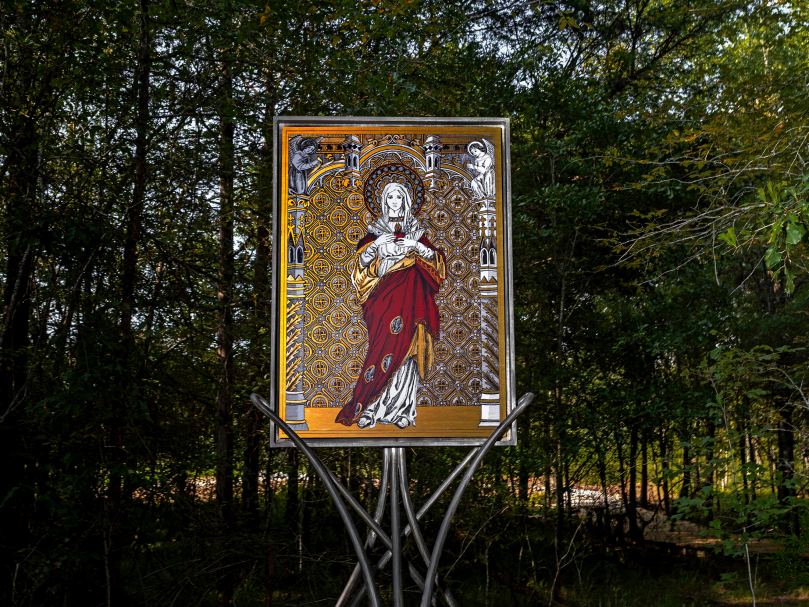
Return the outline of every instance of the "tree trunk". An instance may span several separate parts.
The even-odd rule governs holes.
[[[530,441],[530,418],[526,414],[519,430],[520,439],[519,456],[519,501],[525,504],[528,500],[528,486],[529,482],[528,457],[531,448]]]
[[[274,473],[272,449],[268,449],[267,460],[267,466],[265,470],[265,500],[267,509],[266,520],[266,535],[268,540],[266,548],[266,573],[264,586],[265,596],[265,607],[272,607],[275,588],[275,577],[274,573],[275,567],[274,520],[275,508],[275,487],[273,484],[273,473]]]
[[[794,461],[794,435],[795,429],[792,424],[793,410],[788,404],[780,407],[781,418],[779,424],[777,433],[778,443],[778,469],[780,473],[778,488],[778,499],[788,510],[782,528],[784,532],[796,536],[800,534],[800,526],[798,512],[792,503],[797,494],[792,482],[795,476]]]
[[[648,435],[644,430],[641,446],[641,484],[640,507],[646,509],[649,507],[648,494]]]
[[[564,502],[564,459],[561,424],[562,407],[561,400],[561,387],[557,385],[556,394],[557,433],[556,448],[556,468],[555,472],[556,492],[556,534],[555,538],[556,558],[557,569],[561,568],[561,561],[564,550],[565,505]],[[560,588],[554,588],[554,595],[556,596],[560,590]]]
[[[120,395],[108,417],[108,454],[109,478],[106,507],[109,529],[106,551],[107,558],[108,586],[107,603],[116,607],[129,603],[121,570],[126,542],[124,535],[125,514],[123,507],[127,491],[125,479],[120,475],[125,463],[124,427],[127,419],[130,415],[127,397],[133,390],[132,351],[135,346],[132,337],[132,320],[137,308],[136,293],[138,270],[138,253],[141,237],[147,178],[147,134],[149,123],[150,71],[151,63],[151,42],[149,30],[149,0],[140,0],[138,60],[134,76],[134,88],[136,92],[134,178],[132,199],[126,213],[126,228],[123,252],[121,283],[120,344],[120,374],[118,384]]]
[[[749,459],[751,467],[755,468],[757,464],[756,452],[752,434],[748,432],[747,437],[749,449]],[[751,479],[750,486],[750,494],[751,500],[755,502],[757,498],[756,484],[757,474]]]
[[[559,599],[561,588],[560,571],[562,566],[565,520],[564,497],[564,411],[562,399],[561,368],[563,360],[564,317],[566,301],[566,273],[562,271],[559,308],[557,322],[557,350],[555,358],[555,373],[554,408],[556,431],[556,504],[557,510],[555,544],[557,573],[552,591],[554,597]]]
[[[609,498],[609,490],[608,481],[606,473],[606,465],[605,456],[597,439],[596,445],[598,461],[598,467],[599,477],[602,485],[604,500],[604,525],[605,537],[608,544],[611,543],[611,522]]]
[[[32,275],[38,247],[36,235],[32,229],[37,223],[38,208],[37,189],[40,174],[39,143],[40,132],[37,117],[30,114],[31,93],[40,94],[40,101],[47,106],[50,93],[49,82],[37,83],[38,91],[31,91],[26,72],[31,68],[30,59],[23,53],[9,53],[7,45],[4,60],[3,112],[4,160],[5,174],[0,175],[1,180],[4,215],[0,221],[3,227],[3,243],[6,253],[2,316],[0,327],[0,456],[4,470],[0,477],[0,499],[3,503],[0,521],[0,605],[13,604],[14,586],[13,573],[22,559],[23,551],[30,543],[31,518],[34,512],[35,498],[31,445],[22,424],[24,407],[28,396],[27,382],[29,335],[29,318],[31,313]],[[4,36],[24,36],[31,32],[30,21],[23,16],[28,10],[20,8],[16,19],[5,5],[2,9]],[[13,77],[5,84],[5,73],[15,74],[14,66],[18,68],[19,79]],[[12,22],[18,34],[11,34]]]
[[[570,470],[569,463],[566,462],[564,467],[565,475],[565,486],[564,488],[567,501],[567,511],[571,514],[573,509],[572,502],[572,487],[570,479]]]
[[[285,512],[285,521],[288,530],[292,531],[293,535],[298,528],[296,523],[299,506],[299,453],[296,447],[289,451],[289,461],[287,483],[287,496]]]
[[[691,467],[690,450],[688,445],[683,446],[682,464],[683,468],[682,479],[682,484],[680,492],[680,498],[690,497],[691,491]],[[689,437],[683,436],[681,440],[686,441]]]
[[[274,573],[275,557],[274,542],[271,532],[269,535],[267,550],[267,565],[265,581],[265,596],[264,607],[273,607],[273,598],[275,587],[275,578]]]
[[[31,244],[21,248],[21,239],[14,239],[9,242],[6,266],[3,327],[0,352],[0,416],[4,417],[0,427],[0,454],[3,458],[3,473],[0,477],[0,499],[4,500],[0,522],[0,571],[5,572],[0,583],[0,604],[12,605],[13,585],[11,572],[16,570],[20,552],[29,542],[29,518],[33,512],[34,496],[30,489],[31,484],[30,473],[23,455],[26,451],[25,440],[20,426],[27,366],[28,329],[30,304]]]
[[[739,433],[739,452],[741,464],[739,471],[743,482],[743,503],[748,506],[749,502],[749,490],[747,472],[747,451],[743,427],[740,421],[736,423]]]
[[[630,537],[634,542],[643,543],[643,534],[638,524],[637,515],[637,466],[638,444],[638,433],[637,422],[634,422],[630,431],[629,478],[629,496],[627,513]]]
[[[706,423],[706,433],[709,440],[706,450],[705,465],[706,472],[705,479],[706,486],[710,487],[713,490],[715,479],[715,465],[714,461],[715,447],[714,443],[716,430],[715,420],[711,419]],[[714,509],[715,505],[713,493],[712,491],[707,498],[707,521],[713,520],[715,514]]]
[[[665,427],[661,428],[660,441],[661,474],[664,479],[662,483],[664,510],[666,517],[671,517],[669,485],[667,477],[668,469],[667,436],[667,432]]]
[[[270,251],[270,232],[269,227],[271,211],[271,163],[272,155],[270,133],[266,133],[261,152],[262,160],[256,218],[256,256],[253,282],[254,302],[254,319],[253,338],[250,351],[251,385],[255,386],[264,375],[263,352],[266,341],[263,329],[269,325],[268,313],[271,295],[269,287]],[[252,405],[247,412],[245,446],[245,473],[243,491],[243,501],[245,510],[252,519],[256,518],[258,503],[258,479],[262,414]]]
[[[624,507],[627,512],[629,507],[628,503],[628,499],[626,483],[626,472],[623,455],[622,444],[619,438],[618,430],[615,430],[613,434],[615,439],[617,456],[619,465],[619,483]]]
[[[543,510],[543,515],[548,516],[550,510],[552,485],[551,478],[551,466],[553,457],[547,448],[543,451],[544,455],[543,464],[544,462],[544,469],[543,473],[544,481]],[[552,425],[545,422],[543,435],[544,445],[548,445],[552,444],[551,434],[552,430]]]
[[[219,83],[222,97],[220,105],[219,180],[220,189],[219,224],[219,251],[217,352],[219,372],[216,402],[216,506],[224,524],[224,532],[227,537],[234,520],[233,497],[233,404],[234,368],[231,303],[234,274],[234,125],[232,114],[232,98],[233,84],[230,61],[224,59],[220,65]],[[235,577],[227,557],[225,557],[226,569],[220,578],[220,601],[223,606],[232,605],[235,583]]]

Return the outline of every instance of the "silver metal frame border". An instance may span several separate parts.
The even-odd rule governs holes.
[[[500,128],[502,138],[504,247],[507,253],[504,263],[503,295],[504,299],[506,384],[505,389],[506,417],[513,411],[516,401],[516,387],[514,331],[511,183],[510,139],[510,120],[506,118],[490,118],[364,117],[354,116],[338,117],[274,116],[273,121],[273,164],[272,293],[280,293],[280,257],[285,247],[275,245],[281,242],[281,226],[286,226],[286,218],[279,222],[281,202],[279,192],[281,180],[280,154],[281,128],[291,126],[342,126],[371,127],[380,126],[428,128],[432,127],[475,126]],[[343,439],[304,439],[307,445],[314,447],[360,447],[479,446],[486,442],[487,437],[453,438],[369,438]],[[280,315],[279,300],[273,296],[271,310],[270,403],[279,414],[280,399],[278,370]],[[270,421],[270,448],[296,447],[291,439],[279,439],[279,426]],[[515,446],[517,442],[517,423],[515,419],[505,436],[495,446]]]

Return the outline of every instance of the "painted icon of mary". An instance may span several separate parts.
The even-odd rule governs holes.
[[[416,216],[423,202],[424,187],[419,176],[410,167],[389,164],[377,168],[366,181],[365,192],[366,205],[378,218],[358,244],[352,279],[368,330],[368,351],[350,400],[343,406],[335,421],[351,427],[355,422],[358,428],[373,428],[378,424],[394,425],[402,429],[415,424],[418,389],[434,361],[434,342],[440,338],[439,311],[434,298],[446,276],[445,255],[430,242]]]

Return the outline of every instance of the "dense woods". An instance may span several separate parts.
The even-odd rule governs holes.
[[[809,98],[809,3],[770,0],[480,1],[441,0],[278,2],[176,0],[6,0],[0,5],[3,39],[0,91],[0,279],[3,291],[0,366],[0,605],[298,605],[335,600],[352,569],[350,544],[320,482],[296,450],[268,450],[267,422],[249,403],[250,392],[268,392],[273,115],[505,116],[511,119],[518,392],[538,395],[519,425],[519,445],[490,453],[465,498],[442,564],[466,605],[659,604],[611,591],[632,573],[626,554],[650,549],[644,531],[653,516],[692,521],[727,555],[706,586],[722,581],[749,595],[768,562],[793,584],[809,586],[809,570],[799,557],[806,550],[809,393],[806,386]],[[379,449],[321,449],[321,457],[370,505],[382,462]],[[417,507],[464,454],[456,449],[408,450]],[[753,544],[762,539],[782,547],[781,557],[759,557]],[[584,558],[605,565],[589,578]]]

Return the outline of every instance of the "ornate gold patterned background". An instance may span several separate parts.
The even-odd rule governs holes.
[[[361,182],[354,183],[341,173],[328,175],[314,184],[309,193],[309,203],[303,220],[306,300],[304,315],[305,336],[303,350],[303,395],[308,407],[342,407],[349,398],[359,375],[367,347],[367,334],[350,276],[356,255],[356,244],[365,235],[373,217],[364,206],[361,189],[365,176],[381,164],[392,162],[404,163],[417,171],[427,183],[427,172],[418,158],[404,151],[386,151],[371,156],[360,167]],[[436,361],[419,391],[418,406],[479,406],[482,386],[482,363],[480,285],[480,219],[467,176],[451,168],[462,164],[465,154],[457,154],[455,158],[444,156],[444,169],[440,177],[434,180],[418,218],[433,244],[445,251],[448,274],[436,299],[440,311],[441,337],[435,346]],[[462,149],[476,137],[467,137],[453,147]]]

